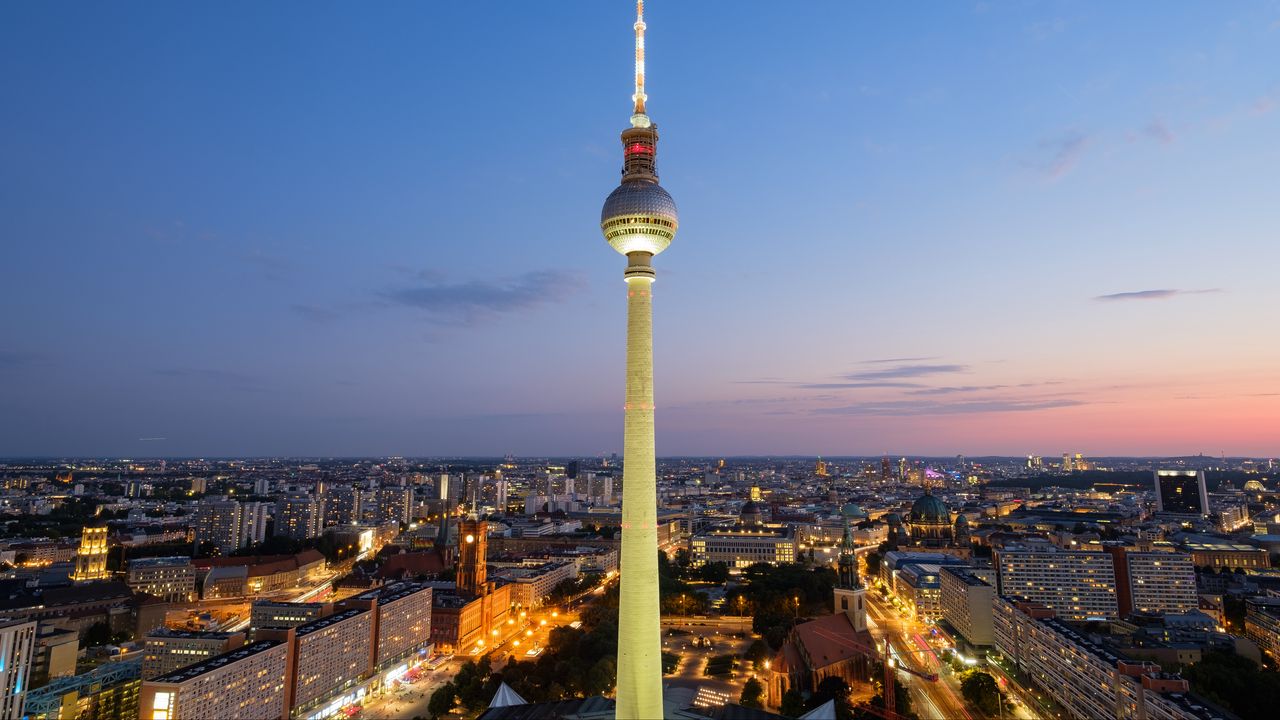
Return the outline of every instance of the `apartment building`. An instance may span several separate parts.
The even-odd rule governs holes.
[[[128,564],[128,573],[126,582],[132,590],[149,594],[171,602],[188,602],[196,599],[196,571],[189,556],[178,556],[176,557],[159,557],[130,560]]]
[[[993,608],[994,634],[997,651],[1013,663],[1041,691],[1048,695],[1065,710],[1069,717],[1086,720],[1143,718],[1147,720],[1223,720],[1231,716],[1220,709],[1208,707],[1204,701],[1188,694],[1189,684],[1179,676],[1163,672],[1157,663],[1125,659],[1096,643],[1067,623],[1053,616],[1054,612],[1043,605],[1009,597],[997,597]]]
[[[277,720],[283,717],[287,706],[286,671],[288,644],[279,640],[262,640],[143,682],[139,703],[139,720],[206,720],[210,718],[235,718],[239,720]]]
[[[1002,595],[1018,596],[1051,608],[1062,618],[1079,621],[1092,618],[1118,619],[1119,611],[1112,554],[1100,551],[1072,551],[1053,549],[1011,549],[995,550],[994,560],[997,571],[997,592]]]
[[[18,720],[25,716],[25,700],[31,681],[32,661],[36,644],[37,622],[30,620],[14,620],[0,619],[0,720]]]
[[[142,679],[149,680],[204,661],[243,646],[246,638],[244,632],[194,632],[160,627],[148,634],[144,639],[143,661],[141,675]]]
[[[939,572],[941,617],[972,646],[979,647],[990,646],[994,643],[992,607],[996,589],[968,568],[953,566],[942,566]]]

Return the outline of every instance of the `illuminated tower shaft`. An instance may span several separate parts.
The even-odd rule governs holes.
[[[629,266],[625,278],[627,290],[627,342],[626,401],[624,413],[624,455],[619,635],[617,719],[662,718],[660,615],[658,595],[656,484],[652,358],[652,287],[654,276],[648,264],[649,256],[637,252],[630,257],[633,263],[640,260],[644,264]]]
[[[611,246],[629,260],[624,276],[627,289],[627,355],[624,418],[624,454],[620,599],[618,642],[616,717],[620,720],[648,720],[662,718],[662,689],[657,526],[657,506],[652,353],[652,287],[655,276],[651,260],[672,241],[679,222],[674,201],[658,182],[656,163],[657,130],[646,115],[644,81],[644,37],[643,2],[637,2],[635,85],[631,126],[620,135],[625,153],[621,184],[606,199],[601,215],[601,230]]]

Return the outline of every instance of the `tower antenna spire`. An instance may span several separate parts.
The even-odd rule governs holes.
[[[647,99],[645,92],[645,55],[644,34],[646,27],[643,16],[644,8],[644,0],[637,0],[637,19],[634,25],[635,33],[635,92],[633,96],[635,115],[646,115],[645,103]]]

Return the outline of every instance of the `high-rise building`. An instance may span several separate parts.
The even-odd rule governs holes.
[[[624,452],[620,600],[616,714],[619,719],[659,717],[663,716],[659,600],[657,592],[657,526],[652,349],[652,287],[656,276],[651,259],[669,246],[679,223],[674,199],[660,186],[656,166],[657,130],[646,113],[643,0],[638,0],[635,29],[635,87],[630,127],[620,133],[625,155],[621,183],[607,198],[601,212],[601,229],[610,245],[629,260],[624,276],[627,290],[627,349],[624,415]]]
[[[104,526],[84,526],[82,530],[82,536],[75,560],[75,567],[72,577],[74,581],[90,581],[106,579],[108,575],[107,566],[108,549],[107,538],[108,527]]]
[[[255,479],[254,484],[254,494],[260,496],[267,496],[271,494],[271,483],[270,479],[264,477]]]
[[[411,487],[384,487],[377,490],[377,500],[378,516],[377,520],[379,524],[387,522],[408,523],[412,516],[413,502],[413,492]]]
[[[308,495],[281,497],[276,503],[274,535],[303,540],[320,535],[321,523],[320,503],[314,498]]]
[[[357,524],[360,520],[362,495],[360,489],[347,485],[328,487],[324,496],[325,527]]]
[[[1205,477],[1203,471],[1189,470],[1157,470],[1154,474],[1154,482],[1157,512],[1187,515],[1205,516],[1210,512]]]
[[[267,505],[258,501],[242,503],[224,498],[208,498],[200,501],[195,518],[196,544],[211,543],[223,554],[264,540],[267,520]]]
[[[17,720],[25,716],[25,703],[31,680],[31,666],[36,642],[37,622],[33,620],[16,620],[0,619],[0,720]]]
[[[244,547],[265,541],[267,523],[269,515],[267,503],[253,501],[241,504],[241,532],[239,542],[239,547]]]
[[[504,478],[500,476],[495,480],[495,505],[498,511],[505,514],[508,501],[508,481]]]
[[[205,543],[210,543],[222,552],[226,553],[239,548],[242,529],[240,503],[224,498],[207,498],[200,501],[195,516],[195,541],[197,547]]]
[[[939,572],[940,585],[939,600],[942,616],[971,646],[990,646],[993,642],[993,628],[992,605],[996,590],[970,568],[955,566],[941,566]]]
[[[1112,555],[1115,572],[1115,584],[1117,591],[1118,611],[1122,617],[1133,613],[1158,614],[1191,612],[1199,607],[1195,570],[1190,553],[1137,551],[1130,548],[1112,545],[1105,548]]]

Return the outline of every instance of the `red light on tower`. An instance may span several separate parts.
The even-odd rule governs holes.
[[[639,143],[633,143],[626,148],[626,155],[641,154],[652,154],[653,150],[651,146]]]

